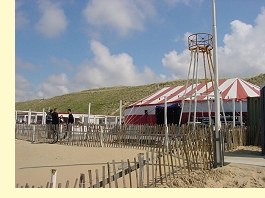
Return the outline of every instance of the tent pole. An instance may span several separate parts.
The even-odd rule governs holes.
[[[233,107],[233,127],[235,127],[235,99],[233,97],[232,101]]]
[[[224,109],[223,102],[222,98],[220,98],[222,110],[224,118],[225,125],[227,125],[226,117]]]
[[[167,118],[167,96],[164,96],[164,118],[165,132],[165,144],[168,149],[168,133]]]
[[[240,102],[240,125],[243,126],[243,113],[242,110],[243,112],[242,107],[242,101],[238,101]]]

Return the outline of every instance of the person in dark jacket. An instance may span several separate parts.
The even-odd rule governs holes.
[[[74,118],[72,114],[71,109],[68,109],[68,115],[69,113],[68,120],[68,124],[73,124],[74,122]]]
[[[51,111],[47,113],[46,118],[46,124],[51,124],[52,122],[52,114],[53,110],[49,110]]]
[[[71,130],[72,128],[72,124],[74,123],[74,118],[72,114],[71,109],[68,109],[67,111],[69,115],[68,117],[67,124],[67,131],[72,131]],[[66,132],[64,136],[64,139],[65,137],[66,139],[68,132]],[[71,132],[69,134],[71,137]]]
[[[59,119],[57,111],[57,108],[54,108],[54,110],[52,114],[52,124],[54,125],[54,129],[57,129],[57,127],[59,123]]]

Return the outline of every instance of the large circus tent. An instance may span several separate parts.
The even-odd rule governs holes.
[[[196,106],[196,116],[197,118],[201,117],[214,116],[215,109],[214,100],[214,86],[212,82],[208,82],[206,83],[200,83],[196,85],[192,84],[188,85],[169,87],[165,87],[158,91],[126,107],[125,112],[125,124],[163,124],[164,120],[163,115],[165,101],[164,99],[166,95],[167,103],[167,122],[169,123],[178,124],[181,115],[181,123],[186,123],[188,120],[188,112],[193,111]],[[240,111],[245,119],[247,119],[247,97],[256,97],[260,96],[260,87],[239,78],[233,78],[231,79],[225,79],[219,80],[219,91],[221,99],[221,114],[230,115],[234,112],[236,112],[238,116]],[[182,101],[185,101],[183,106]],[[195,94],[196,96],[196,103],[195,100]]]

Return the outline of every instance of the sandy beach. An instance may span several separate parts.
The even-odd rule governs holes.
[[[123,148],[100,148],[86,147],[70,146],[55,144],[40,144],[19,140],[15,140],[15,186],[18,182],[19,187],[28,183],[31,188],[32,184],[36,187],[41,186],[45,187],[46,183],[50,181],[51,175],[51,169],[57,169],[57,183],[61,183],[63,188],[67,180],[71,181],[69,186],[73,186],[75,179],[80,177],[80,173],[84,173],[87,177],[89,169],[93,172],[97,169],[101,171],[103,165],[114,160],[117,162],[126,161],[128,158],[132,163],[139,153],[146,153],[142,150]],[[265,161],[264,156],[261,156],[261,148],[248,146],[249,147],[240,147],[233,151],[225,153],[225,166],[207,171],[196,171],[186,176],[180,176],[168,179],[169,183],[157,186],[160,188],[174,187],[185,188],[265,188]]]
[[[87,180],[89,169],[95,176],[95,170],[98,169],[101,176],[102,167],[113,160],[117,163],[122,160],[126,161],[128,158],[132,163],[139,153],[142,153],[146,151],[135,149],[120,148],[88,147],[70,146],[55,144],[40,144],[19,140],[15,140],[15,184],[19,183],[19,187],[28,183],[31,188],[32,184],[36,187],[45,186],[51,179],[51,169],[57,169],[57,184],[61,183],[63,188],[65,185],[67,180],[69,180],[69,187],[73,187],[76,179],[80,177],[80,173],[85,174]]]

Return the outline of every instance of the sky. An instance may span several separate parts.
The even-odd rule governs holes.
[[[96,88],[118,86],[134,86],[188,78],[188,70],[191,60],[191,52],[188,48],[188,36],[198,33],[206,33],[213,34],[212,7],[212,0],[33,0],[15,0],[15,102],[21,102],[36,99],[48,98],[74,92]],[[265,72],[265,0],[216,0],[216,16],[218,67],[219,78],[251,77]],[[199,66],[198,77],[203,77],[203,67]]]

